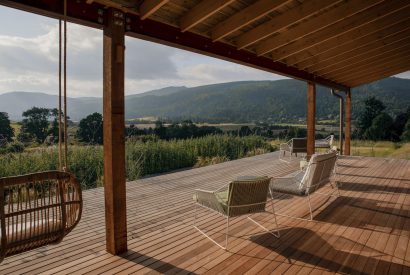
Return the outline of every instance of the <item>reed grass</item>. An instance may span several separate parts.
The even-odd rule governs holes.
[[[207,165],[273,151],[275,148],[266,142],[263,138],[255,136],[240,137],[225,135],[215,135],[194,139],[164,141],[166,140],[126,141],[126,176],[128,181],[134,180],[143,176],[166,172],[183,168]],[[58,154],[56,146],[34,148],[21,153],[11,153],[0,155],[0,177],[18,175],[48,170],[58,169]],[[69,170],[74,173],[84,189],[92,188],[103,185],[103,151],[102,146],[75,145],[69,147]]]

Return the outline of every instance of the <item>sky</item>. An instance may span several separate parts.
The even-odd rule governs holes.
[[[53,19],[0,6],[0,94],[13,91],[40,92],[51,94],[58,94],[58,21]],[[170,86],[186,86],[191,87],[216,83],[247,80],[277,80],[285,77],[248,67],[186,51],[134,38],[126,37],[125,74],[125,93],[129,95]],[[102,31],[74,24],[68,23],[67,73],[68,97],[94,96],[102,97]],[[410,72],[406,72],[398,77],[410,78]]]

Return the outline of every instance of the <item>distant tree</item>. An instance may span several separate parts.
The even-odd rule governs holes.
[[[102,115],[99,113],[95,112],[95,113],[89,115],[85,118],[81,120],[79,124],[79,128],[77,131],[77,137],[80,141],[95,144],[102,144],[103,142],[103,122]]]
[[[32,138],[36,140],[37,142],[41,143],[44,141],[48,134],[50,109],[34,107],[22,113],[22,116],[25,118],[21,121],[22,125],[20,132],[21,137],[17,138],[22,141],[26,141],[27,139]]]
[[[393,124],[393,120],[387,113],[383,112],[382,112],[374,118],[370,127],[366,129],[365,134],[364,132],[364,137],[371,140],[391,140],[391,128]]]
[[[239,136],[247,136],[252,135],[252,130],[248,127],[250,126],[242,126],[239,131]]]
[[[166,139],[166,131],[167,133],[166,129],[163,124],[162,121],[156,121],[155,124],[154,134],[158,136],[161,139]]]
[[[14,130],[11,126],[9,118],[8,113],[4,112],[0,112],[0,139],[4,139],[8,141],[12,141],[14,136]]]
[[[410,142],[410,119],[409,119],[406,124],[404,128],[404,130],[401,136],[401,140],[403,141]]]
[[[406,111],[397,115],[394,120],[392,127],[392,139],[395,141],[400,141],[402,135],[407,121],[410,119],[410,107],[408,107]]]
[[[56,108],[52,109],[50,109],[50,116],[52,119],[50,128],[48,132],[48,135],[53,137],[53,142],[58,142],[59,138],[59,132],[58,109]],[[64,127],[64,114],[62,111],[62,123],[61,127]],[[64,141],[64,135],[62,135],[62,138]],[[68,126],[69,125],[69,121],[67,121]],[[67,120],[69,120],[69,117],[67,117]],[[63,134],[63,128],[62,130],[62,134]]]
[[[358,128],[359,128],[358,132],[359,136],[363,136],[367,129],[372,126],[372,123],[375,118],[386,108],[384,104],[379,100],[378,100],[374,97],[370,97],[365,100],[364,105],[364,109],[360,115],[359,114],[358,124]]]

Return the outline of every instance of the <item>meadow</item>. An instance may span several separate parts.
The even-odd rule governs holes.
[[[269,144],[264,138],[256,136],[241,137],[224,135],[213,135],[200,138],[181,140],[170,140],[170,141],[155,139],[145,141],[137,140],[126,142],[126,175],[128,182],[144,176],[185,168],[198,167],[221,162],[273,151],[275,147]],[[11,153],[0,155],[0,177],[18,175],[41,171],[58,169],[58,153],[56,146],[30,148],[21,153]],[[69,171],[73,172],[81,183],[84,189],[92,188],[103,185],[103,151],[102,146],[90,145],[75,145],[69,147],[68,161],[69,165]]]

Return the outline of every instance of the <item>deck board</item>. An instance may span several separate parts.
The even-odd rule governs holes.
[[[201,168],[187,170],[150,177],[127,183],[128,252],[120,256],[113,256],[105,252],[104,196],[102,188],[83,191],[84,210],[82,219],[77,227],[59,244],[41,248],[5,259],[0,266],[0,274],[42,273],[47,274],[111,274],[118,273],[163,274],[204,274],[265,274],[286,272],[296,274],[351,273],[379,273],[400,274],[410,271],[410,161],[379,158],[357,157],[343,157],[338,160],[337,178],[342,184],[340,198],[329,198],[315,194],[312,198],[315,220],[311,222],[278,216],[281,238],[277,239],[261,230],[244,218],[235,218],[231,224],[229,251],[222,250],[205,238],[192,227],[194,208],[192,197],[195,188],[215,189],[242,175],[282,176],[298,169],[298,162],[286,163],[279,160],[277,152]],[[275,195],[275,210],[299,216],[306,216],[309,212],[304,198],[296,198],[285,195]],[[205,210],[201,210],[198,223],[201,227],[211,231],[212,235],[222,242],[225,223],[221,218]],[[264,225],[273,229],[272,214],[259,214],[254,217]],[[325,187],[323,192],[331,191],[331,187]]]

